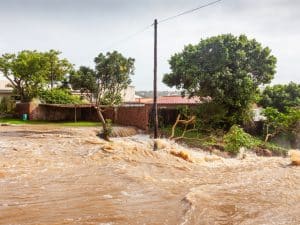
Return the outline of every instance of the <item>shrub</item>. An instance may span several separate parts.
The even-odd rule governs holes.
[[[206,131],[211,131],[215,129],[223,129],[225,128],[226,120],[226,109],[221,105],[217,104],[213,102],[202,103],[198,108],[197,106],[196,112],[197,118],[199,118],[197,121],[197,127],[199,130]]]
[[[3,97],[0,102],[0,114],[4,114],[11,113],[14,109],[15,104],[13,100],[12,102],[8,97]]]
[[[103,129],[103,132],[104,136],[108,137],[111,136],[113,128],[112,130],[112,121],[110,119],[106,119],[106,129]]]
[[[8,102],[6,97],[5,97],[1,99],[0,106],[0,115],[2,113],[6,113],[7,111],[8,106]]]
[[[280,156],[287,156],[288,150],[273,143],[261,141],[259,142],[258,143],[257,147],[270,150],[271,151],[273,155]]]
[[[255,146],[255,142],[251,135],[245,132],[244,131],[244,130],[237,125],[233,125],[230,129],[228,133],[224,136],[225,150],[225,151],[229,152],[233,154],[238,154],[241,147],[251,148],[251,147]]]
[[[79,104],[83,102],[80,99],[80,97],[72,95],[68,90],[64,89],[53,89],[51,90],[45,90],[40,92],[39,96],[41,101],[45,103],[54,104]]]
[[[268,107],[263,111],[263,115],[267,118],[264,122],[265,141],[267,142],[269,139],[281,134],[287,134],[292,136],[290,137],[296,138],[297,133],[299,133],[299,129],[298,124],[300,121],[300,109],[294,108],[286,108],[286,112],[281,112],[275,108]]]

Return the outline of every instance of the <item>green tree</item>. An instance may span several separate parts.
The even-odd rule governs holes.
[[[286,112],[280,112],[277,108],[268,107],[263,111],[263,115],[267,118],[266,119],[264,123],[265,129],[265,142],[269,141],[269,139],[281,134],[286,134],[290,135],[292,139],[300,132],[300,125],[299,127],[300,119],[300,109],[294,108],[286,108]]]
[[[127,88],[131,82],[130,75],[134,74],[134,58],[128,58],[124,57],[121,53],[116,52],[109,52],[105,55],[101,53],[94,59],[97,79],[97,103],[102,104],[108,105],[112,105],[117,104],[121,102],[121,91]]]
[[[51,89],[53,88],[55,80],[56,81],[61,81],[65,78],[63,77],[70,72],[73,66],[72,65],[67,59],[60,59],[59,56],[62,53],[60,52],[55,50],[51,50],[49,51],[44,53],[47,60],[48,79],[50,82]]]
[[[20,97],[21,101],[28,101],[32,98],[37,96],[39,92],[47,82],[47,77],[48,73],[47,69],[47,61],[44,54],[40,52],[34,51],[25,50],[15,54],[5,54],[0,57],[0,70],[3,74],[9,81],[14,90]]]
[[[80,90],[80,91],[82,95],[86,95],[90,97],[90,101],[92,101],[92,96],[96,96],[97,88],[97,81],[96,72],[92,69],[88,67],[82,66],[77,71],[73,71],[70,75],[70,85],[71,83],[73,89],[76,90]]]
[[[163,82],[169,86],[182,90],[182,93],[191,96],[210,96],[213,102],[224,108],[226,112],[225,119],[227,128],[234,124],[240,124],[244,122],[249,115],[249,111],[251,104],[255,99],[258,92],[258,86],[262,84],[267,84],[272,80],[275,73],[276,58],[272,55],[270,49],[264,47],[254,39],[248,39],[244,34],[237,37],[230,34],[226,34],[202,40],[196,45],[186,45],[183,51],[172,56],[169,62],[170,64],[171,73],[164,75]]]
[[[50,90],[45,90],[41,91],[39,95],[40,99],[43,103],[56,104],[78,104],[82,103],[79,96],[72,95],[68,89],[54,88]]]
[[[65,59],[61,60],[58,59],[59,52],[52,50],[48,52],[41,52],[35,51],[25,50],[15,54],[5,54],[0,57],[0,70],[6,78],[10,81],[10,85],[14,88],[15,93],[20,96],[21,101],[30,101],[33,97],[37,97],[41,90],[43,90],[50,82],[51,78],[57,80],[61,79],[69,70],[71,66]]]
[[[263,91],[261,95],[261,98],[259,102],[263,107],[272,107],[277,109],[281,112],[285,112],[288,106],[289,107],[300,107],[300,84],[298,84],[292,82],[286,85],[277,84],[279,85],[270,86],[266,87]]]
[[[121,54],[116,51],[111,53],[109,52],[105,55],[101,53],[94,59],[96,72],[97,82],[96,108],[99,117],[102,123],[103,127],[103,138],[107,140],[110,132],[109,123],[107,124],[103,116],[101,109],[101,105],[113,105],[121,103],[121,91],[127,88],[131,82],[130,75],[133,75],[134,71],[134,59],[125,57]]]

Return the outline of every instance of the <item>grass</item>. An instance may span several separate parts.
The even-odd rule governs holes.
[[[60,121],[56,122],[52,121],[34,121],[28,120],[24,121],[20,119],[10,118],[0,118],[0,123],[5,123],[19,125],[55,125],[62,126],[81,127],[92,127],[101,126],[101,123],[99,122],[81,121],[76,122],[64,121]]]

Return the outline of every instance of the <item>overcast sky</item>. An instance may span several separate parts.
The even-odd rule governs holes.
[[[93,59],[101,52],[117,50],[126,56],[136,58],[136,67],[135,74],[132,78],[137,90],[152,90],[153,62],[153,27],[125,41],[119,41],[153,23],[154,18],[160,20],[181,12],[207,3],[212,0],[0,0],[0,54],[9,52],[13,53],[25,49],[37,50],[41,51],[55,49],[62,51],[62,56],[68,58],[75,66],[85,65],[93,67]],[[182,50],[185,45],[191,43],[196,44],[200,39],[224,33],[245,34],[251,38],[255,38],[265,46],[269,46],[278,60],[277,71],[273,83],[288,83],[289,81],[300,82],[300,0],[224,0],[223,1],[188,15],[160,24],[158,30],[158,54],[159,58],[158,62],[159,86],[160,90],[168,89],[161,81],[163,74],[169,71],[168,59],[173,54]]]

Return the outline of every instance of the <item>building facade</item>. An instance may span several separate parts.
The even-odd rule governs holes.
[[[10,87],[7,86],[11,83],[7,80],[3,80],[5,79],[1,80],[0,81],[0,101],[3,99],[1,98],[8,97],[10,98],[12,95],[13,89]]]

